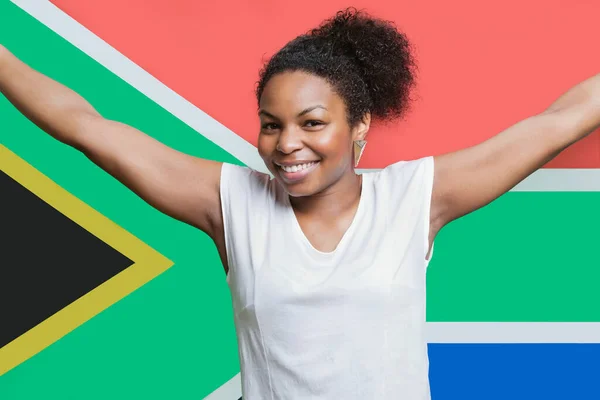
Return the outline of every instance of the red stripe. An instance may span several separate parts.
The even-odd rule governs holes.
[[[361,168],[380,168],[394,161],[455,150],[480,142],[525,117],[540,111],[572,85],[598,72],[600,53],[591,50],[597,47],[597,17],[600,13],[600,3],[569,4],[561,0],[508,0],[492,3],[477,0],[400,2],[369,0],[356,2],[373,13],[395,21],[409,36],[416,46],[420,72],[417,95],[420,99],[407,119],[392,126],[372,130]],[[191,0],[87,0],[53,0],[52,2],[184,97],[250,142],[256,144],[258,125],[253,91],[263,55],[270,55],[288,40],[347,5],[339,0],[308,0],[299,2],[253,1],[242,0],[210,2]],[[600,134],[596,134],[566,151],[548,166],[563,168],[600,168]]]

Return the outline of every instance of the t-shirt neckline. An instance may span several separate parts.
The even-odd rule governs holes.
[[[287,214],[291,221],[292,228],[296,237],[298,238],[307,254],[316,261],[321,262],[327,262],[333,260],[338,256],[342,254],[354,235],[365,208],[365,204],[368,200],[366,198],[369,192],[367,189],[369,173],[362,173],[361,192],[357,209],[350,225],[345,232],[334,250],[330,252],[324,252],[315,248],[306,236],[301,227],[293,209],[289,196],[285,195]]]

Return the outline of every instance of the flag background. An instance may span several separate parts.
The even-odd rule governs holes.
[[[600,223],[600,191],[561,191],[561,172],[569,168],[583,187],[600,167],[600,135],[596,133],[566,151],[547,166],[553,177],[542,191],[513,191],[481,210],[449,225],[439,236],[428,276],[428,322],[454,323],[459,340],[444,340],[445,325],[435,325],[440,343],[430,345],[433,399],[528,398],[600,398],[600,388],[593,377],[600,375],[600,344],[572,344],[572,334],[556,333],[550,343],[521,336],[536,323],[589,323],[576,329],[594,329],[600,321],[598,227]],[[0,41],[28,64],[82,94],[106,117],[128,123],[169,145],[197,156],[260,167],[249,154],[257,133],[256,105],[252,93],[261,61],[294,36],[347,5],[338,1],[290,3],[233,1],[210,4],[191,1],[93,0],[17,1],[0,1]],[[236,375],[239,370],[230,299],[217,253],[207,236],[158,213],[81,155],[45,135],[2,98],[0,102],[0,143],[69,192],[174,262],[170,269],[25,362],[0,377],[0,399],[65,398],[203,398]],[[464,0],[450,3],[436,1],[356,4],[397,23],[415,44],[420,71],[417,101],[406,121],[373,130],[360,168],[380,168],[394,161],[454,150],[484,140],[515,122],[542,109],[567,88],[599,71],[593,20],[600,6],[589,2],[546,1],[486,3]],[[84,27],[199,112],[223,125],[218,128],[182,118],[177,104],[166,106],[102,61],[74,37],[53,31],[33,10],[55,12]],[[495,322],[493,335],[485,332],[473,340],[473,323]],[[510,323],[521,323],[518,337],[513,336]]]

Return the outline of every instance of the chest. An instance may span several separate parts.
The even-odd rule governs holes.
[[[367,318],[376,310],[386,310],[393,309],[399,312],[412,304],[418,304],[425,295],[425,270],[418,253],[404,243],[396,243],[393,235],[379,236],[368,230],[362,235],[352,236],[352,240],[347,242],[343,253],[321,254],[321,260],[309,246],[295,241],[285,240],[285,233],[272,230],[267,234],[267,245],[259,257],[245,258],[245,265],[237,265],[230,277],[229,283],[236,312],[252,313],[259,308],[264,315],[279,316],[282,320],[288,317],[307,322],[311,318],[327,318],[328,314],[350,313]],[[255,246],[253,255],[260,254]]]
[[[320,283],[293,280],[284,270],[271,270],[263,272],[256,281],[254,295],[245,299],[245,305],[236,312],[236,324],[239,331],[256,328],[267,342],[273,353],[286,353],[293,348],[289,357],[314,360],[321,359],[324,351],[332,350],[332,359],[343,359],[350,349],[363,349],[366,343],[371,343],[379,350],[387,334],[405,338],[407,329],[415,329],[424,318],[425,302],[424,286],[414,286],[408,282],[387,280],[382,276],[364,274],[345,279],[335,279],[331,276]]]
[[[344,236],[351,226],[354,216],[354,212],[345,214],[332,218],[319,218],[307,215],[295,215],[299,229],[299,234],[303,235],[313,248],[321,252],[333,252],[338,246]]]

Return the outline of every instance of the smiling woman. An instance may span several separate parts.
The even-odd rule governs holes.
[[[430,202],[433,183],[433,157],[395,164],[376,174],[357,175],[354,170],[372,121],[398,118],[408,110],[415,66],[407,39],[390,23],[351,9],[339,13],[315,29],[289,42],[262,69],[256,93],[259,104],[260,130],[257,149],[274,178],[227,163],[222,168],[221,193],[226,248],[240,354],[244,398],[331,398],[360,399],[391,398],[401,392],[409,399],[429,398],[426,345],[424,337],[425,270],[428,263]]]

